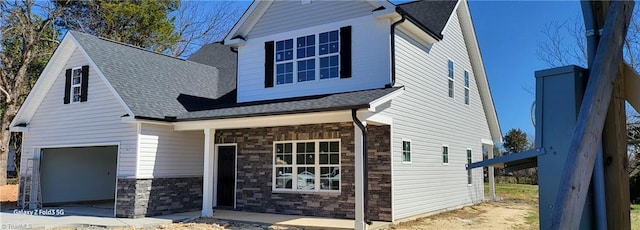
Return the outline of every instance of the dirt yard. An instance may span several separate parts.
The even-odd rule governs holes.
[[[0,186],[0,210],[4,210],[17,208],[16,207],[17,203],[18,191],[19,186],[16,184],[10,184],[12,185],[8,185]]]
[[[537,196],[537,186],[498,184],[497,189],[497,195],[503,198],[503,201],[483,203],[468,207],[414,220],[389,227],[388,229],[538,229]],[[178,223],[160,226],[150,229],[192,229],[207,230],[230,229],[291,229],[273,226],[237,223],[204,218],[206,219],[197,219],[189,223]],[[16,208],[18,185],[0,186],[0,209],[4,210]],[[632,229],[640,230],[640,205],[632,205],[631,215],[632,219]]]
[[[534,212],[537,212],[537,207],[529,203],[510,200],[496,202],[484,203],[427,217],[416,219],[418,220],[402,223],[388,229],[482,229],[539,229],[532,217]]]

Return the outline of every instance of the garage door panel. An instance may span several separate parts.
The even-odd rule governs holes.
[[[40,165],[42,197],[43,203],[57,203],[80,202],[104,200],[113,200],[115,195],[117,153],[118,149],[117,146],[105,146],[101,147],[59,148],[44,149]]]

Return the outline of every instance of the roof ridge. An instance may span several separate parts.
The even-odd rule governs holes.
[[[148,52],[154,54],[156,54],[175,59],[183,61],[188,61],[188,60],[177,57],[162,53],[146,49],[145,48],[126,43],[117,41],[107,38],[90,34],[83,32],[74,30],[70,30],[70,32],[77,33],[75,32],[85,35],[91,36],[99,39],[102,40],[120,45],[123,45],[132,48]]]

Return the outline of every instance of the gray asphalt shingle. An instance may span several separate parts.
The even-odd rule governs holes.
[[[101,71],[105,77],[125,103],[137,117],[160,118],[167,116],[175,116],[188,111],[176,99],[181,93],[206,98],[216,98],[227,92],[219,92],[216,87],[218,78],[218,70],[214,67],[161,54],[152,52],[136,47],[120,43],[75,31],[69,31]]]
[[[402,86],[393,88],[375,89],[343,93],[284,99],[286,100],[276,100],[248,103],[242,103],[230,105],[221,108],[199,111],[185,113],[177,116],[177,120],[195,120],[214,119],[261,116],[300,113],[308,112],[329,111],[341,110],[359,108],[368,108],[370,103],[397,90],[402,90]]]
[[[457,0],[445,1],[424,0],[420,1],[417,1],[400,4],[398,6],[400,9],[408,14],[420,24],[428,30],[434,35],[442,39],[442,32],[457,3]]]

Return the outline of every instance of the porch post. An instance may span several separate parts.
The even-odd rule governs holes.
[[[354,144],[355,166],[355,224],[354,229],[359,230],[368,229],[364,219],[364,183],[363,179],[364,169],[364,161],[362,152],[364,148],[363,141],[363,134],[359,127],[354,122]],[[364,126],[367,123],[362,122]]]
[[[213,191],[214,169],[214,149],[215,129],[206,128],[204,131],[204,158],[203,181],[203,197],[202,210],[201,215],[204,217],[213,217]]]
[[[495,201],[496,200],[495,193],[495,182],[494,171],[495,171],[493,166],[489,166],[488,169],[488,175],[490,199],[491,201]],[[494,158],[493,147],[493,145],[485,145],[488,149],[488,159],[490,159]]]

